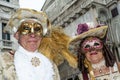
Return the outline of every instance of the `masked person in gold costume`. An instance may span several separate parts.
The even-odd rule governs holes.
[[[56,64],[58,65],[65,59],[66,59],[70,62],[71,62],[70,65],[74,67],[77,65],[73,63],[74,61],[75,63],[76,59],[72,54],[68,54],[67,47],[66,48],[67,42],[66,44],[60,43],[63,42],[58,40],[58,38],[63,38],[63,40],[66,40],[66,43],[69,39],[69,37],[65,35],[65,34],[61,32],[57,34],[55,32],[60,29],[51,30],[51,25],[45,13],[41,11],[37,11],[32,9],[20,8],[12,15],[5,29],[5,32],[8,32],[14,35],[14,36],[18,41],[19,46],[18,47],[13,54],[9,54],[12,52],[5,52],[0,54],[0,80],[60,80],[58,69],[56,65]],[[56,35],[61,35],[57,37]],[[63,34],[65,38],[62,37]],[[53,53],[55,52],[60,52],[58,53]],[[67,57],[70,57],[68,60]],[[60,45],[60,47],[56,47]],[[72,59],[73,61],[72,63],[71,61]],[[62,53],[64,54],[59,54]],[[58,41],[56,41],[57,39]],[[55,44],[52,44],[53,43]]]

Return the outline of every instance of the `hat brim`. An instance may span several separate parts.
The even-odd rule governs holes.
[[[83,33],[79,35],[78,35],[72,39],[71,38],[70,43],[73,43],[79,41],[77,40],[82,40],[84,38],[88,36],[96,36],[101,38],[105,38],[104,37],[106,34],[108,26],[102,26],[97,28],[91,29],[90,30]]]
[[[76,36],[69,41],[68,45],[68,49],[73,50],[72,48],[76,46],[76,44],[79,44],[81,40],[85,38],[86,37],[91,36],[95,36],[101,38],[101,39],[105,37],[107,30],[108,26],[103,26],[99,27],[96,28],[92,29],[91,29],[81,34]]]

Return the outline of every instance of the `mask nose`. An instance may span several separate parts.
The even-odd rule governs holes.
[[[31,27],[30,34],[31,37],[35,37],[36,33],[35,35],[34,27]]]
[[[31,32],[29,33],[35,33],[34,28],[33,26],[31,29]]]
[[[95,50],[95,47],[93,46],[91,46],[89,52],[90,50],[90,52]]]

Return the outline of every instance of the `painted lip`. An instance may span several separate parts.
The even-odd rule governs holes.
[[[95,51],[92,51],[91,50],[90,55],[96,55],[99,54]]]

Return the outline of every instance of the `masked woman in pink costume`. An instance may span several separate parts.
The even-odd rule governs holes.
[[[85,80],[118,80],[120,79],[120,75],[117,64],[116,65],[116,61],[115,54],[111,52],[111,51],[106,43],[106,35],[108,26],[102,25],[101,25],[94,27],[95,26],[88,24],[90,23],[86,23],[84,24],[79,24],[77,30],[77,36],[73,39],[70,41],[70,45],[69,47],[74,54],[75,52],[78,56],[78,67],[81,72],[80,77],[82,74],[82,79]]]

